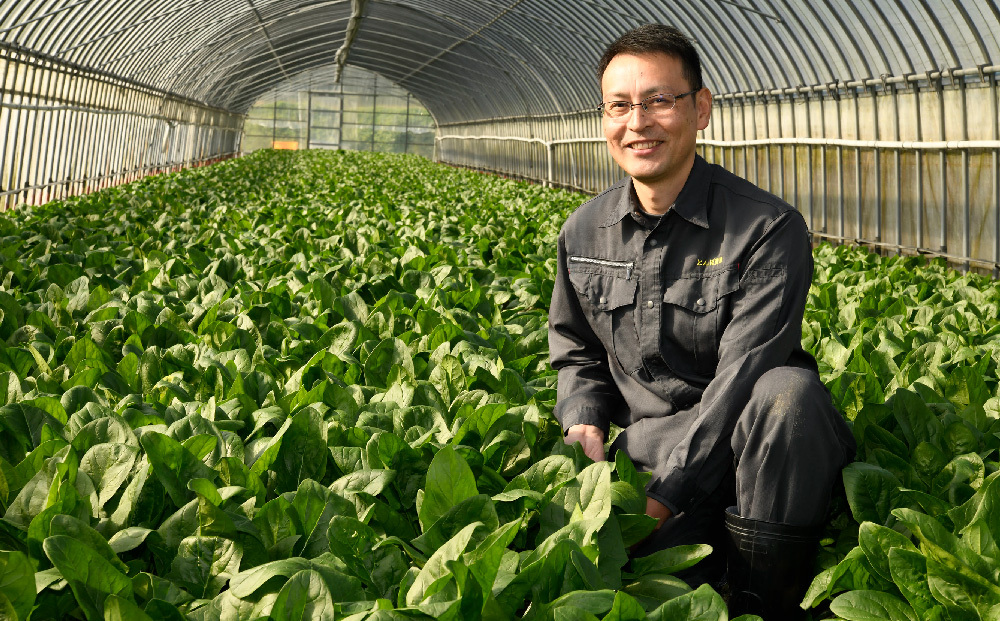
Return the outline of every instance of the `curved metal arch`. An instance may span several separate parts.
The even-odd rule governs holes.
[[[1000,5],[996,2],[988,2],[984,5],[976,5],[979,17],[983,20],[978,22],[970,15],[970,19],[975,23],[982,23],[982,26],[976,28],[977,34],[983,38],[983,42],[987,50],[987,57],[991,56],[993,51],[1000,50]]]
[[[723,32],[728,34],[727,38],[736,41],[742,41],[749,49],[753,50],[753,54],[748,54],[745,46],[742,51],[748,60],[757,59],[752,65],[758,84],[786,83],[789,81],[784,69],[781,65],[780,59],[774,50],[765,45],[758,32],[749,27],[749,20],[735,19],[729,20],[727,15],[720,19],[713,11],[712,16],[713,24],[719,24]],[[701,7],[703,14],[707,13],[711,4]],[[713,42],[718,46],[718,36]],[[732,26],[721,26],[728,23]],[[726,9],[718,8],[720,12]]]
[[[92,63],[99,57],[101,63],[106,66],[127,58],[140,58],[120,69],[130,71],[135,63],[158,62],[157,58],[169,56],[175,49],[217,39],[220,33],[232,30],[231,24],[245,23],[250,33],[258,26],[253,7],[245,0],[229,0],[222,2],[217,0],[206,5],[193,3],[173,16],[172,20],[164,20],[160,23],[152,22],[147,27],[105,43],[102,47],[93,51]],[[262,6],[291,5],[301,4],[301,0],[274,0]],[[161,52],[149,54],[149,59],[141,58],[142,54],[163,47]],[[202,12],[192,16],[187,12],[200,6],[204,7]],[[176,33],[179,25],[185,26],[181,34]],[[198,25],[194,27],[187,27],[192,21]],[[283,13],[279,11],[276,19],[281,19]],[[185,37],[191,37],[190,41],[185,42]],[[120,54],[116,50],[127,50]],[[136,45],[142,46],[137,50]]]
[[[401,53],[405,53],[411,50],[401,45],[389,44],[384,40],[376,47],[366,47],[358,44],[352,51],[352,59],[355,52],[365,55],[379,56],[382,62],[390,61],[393,57],[382,50],[387,49]],[[452,76],[457,84],[465,80],[479,81],[475,73],[469,74],[469,66],[449,59],[441,59],[440,63],[436,63],[438,67],[448,67],[447,73]],[[389,70],[399,69],[402,77],[407,76],[407,82],[420,81],[429,82],[435,86],[441,87],[442,83],[428,80],[419,73],[409,75],[413,69],[408,66],[403,66],[397,63],[395,67],[390,67]],[[477,64],[484,63],[483,59],[461,54],[462,58]],[[490,84],[489,79],[481,81],[485,84]],[[364,67],[370,71],[374,71],[372,68]],[[392,41],[396,38],[386,38]],[[400,43],[405,43],[405,38]]]
[[[891,75],[908,73],[907,69],[911,64],[908,57],[904,51],[904,59],[900,61],[899,56],[902,50],[902,45],[900,40],[886,20],[874,1],[861,5],[852,3],[850,7],[856,17],[856,22],[864,28],[868,39],[872,42],[877,50],[882,61],[882,68],[875,75],[858,77],[874,77],[885,74]],[[889,45],[890,41],[897,45]]]
[[[833,77],[838,80],[852,78],[860,75],[864,77],[872,75],[872,70],[864,55],[854,53],[862,49],[852,28],[848,26],[843,17],[833,6],[834,0],[818,0],[816,6],[822,7],[832,21],[836,24],[837,28],[832,30],[841,42],[839,48],[846,51],[849,64],[847,75]]]
[[[134,17],[141,14],[145,7],[156,6],[153,1],[147,1],[146,5],[131,5],[131,10],[100,12],[96,10],[83,17],[77,29],[82,32],[84,41],[90,41],[89,45],[78,46],[63,57],[78,63],[95,66],[123,49],[127,52],[135,42],[145,42],[155,38],[152,33],[161,28],[170,28],[192,9],[192,5],[187,5],[169,18],[147,22],[138,28],[119,29],[118,25],[145,21]],[[102,37],[98,36],[109,28],[122,31],[113,37]],[[140,32],[134,36],[130,33],[136,30]]]
[[[928,39],[937,42],[936,48],[939,52],[932,57],[933,66],[927,69],[934,69],[955,66],[958,62],[958,54],[947,38],[945,31],[936,14],[926,0],[914,0],[919,7],[924,18],[921,22],[929,33]],[[944,50],[950,58],[943,58],[940,50]]]
[[[248,105],[255,98],[251,96],[252,92],[248,92],[238,98],[230,100],[235,107],[240,111],[244,111],[243,106]],[[464,92],[459,92],[454,94],[454,98],[468,101],[465,97],[469,93],[474,93],[478,91],[467,86],[469,85],[464,85]],[[316,59],[317,66],[322,66],[329,63],[329,54],[324,54],[318,53],[313,55]],[[434,94],[438,100],[449,97],[433,89],[429,89],[425,91]],[[410,90],[413,93],[419,93],[419,91]],[[377,62],[377,66],[385,66]],[[362,65],[353,65],[358,66],[365,67]]]
[[[164,67],[186,57],[205,53],[206,51],[215,52],[225,49],[232,40],[242,36],[247,32],[238,30],[234,32],[232,30],[225,36],[215,40],[203,43],[196,47],[188,48],[173,56],[169,56],[152,65],[147,65],[133,73],[126,74],[126,77],[131,78],[158,70],[165,74],[164,79],[173,73]],[[218,58],[194,65],[186,65],[191,71],[207,65]],[[210,55],[217,58],[217,53]]]
[[[828,80],[833,73],[830,62],[823,50],[817,42],[813,32],[819,32],[824,29],[813,20],[808,20],[811,13],[807,14],[805,10],[801,14],[795,11],[787,0],[774,0],[782,3],[784,9],[783,13],[785,21],[791,23],[795,39],[805,43],[802,55],[812,63],[814,57],[822,65],[822,69],[817,68],[813,63],[813,83],[820,83]],[[804,4],[804,10],[809,8],[810,4]],[[839,50],[830,50],[830,52],[839,52]],[[809,21],[809,27],[805,24]]]
[[[457,78],[466,77],[466,80],[457,80],[457,83],[465,90],[471,93],[481,92],[474,89],[467,88],[468,78],[460,73],[456,70],[453,75]],[[325,58],[325,62],[330,62],[329,50],[321,50],[312,56],[319,58]],[[440,86],[440,82],[438,81],[431,84],[436,88]],[[384,55],[383,59],[380,59],[380,61],[386,58],[391,59],[393,56]],[[375,66],[380,66],[384,67],[384,63],[380,62]],[[356,57],[352,64],[358,65]],[[490,83],[483,81],[483,85],[490,85]],[[432,88],[429,92],[435,92]],[[406,51],[401,49],[400,49],[400,51]]]
[[[506,6],[512,8],[504,15],[503,19],[491,24],[489,28],[477,33],[477,37],[464,42],[471,45],[489,44],[496,49],[505,50],[509,47],[516,47],[521,51],[519,60],[520,64],[548,64],[552,70],[548,71],[541,68],[547,79],[538,79],[539,83],[545,83],[545,90],[557,89],[557,94],[543,96],[541,100],[552,98],[559,101],[580,101],[577,92],[567,74],[573,72],[581,63],[578,59],[569,57],[559,46],[542,44],[538,41],[566,34],[561,29],[556,29],[549,32],[549,36],[534,40],[520,34],[517,28],[510,28],[510,24],[521,23],[529,27],[534,25],[529,18],[545,14],[544,21],[555,24],[559,15],[547,12],[547,3],[542,2],[531,6],[527,3]],[[557,68],[552,66],[551,55],[567,58],[571,61]],[[588,36],[586,32],[571,30],[577,36]],[[510,69],[522,75],[525,71],[515,66]],[[527,53],[531,48],[545,53],[531,54]],[[528,73],[535,73],[534,66],[527,66]],[[580,68],[579,72],[581,80],[586,72]],[[495,8],[503,6],[492,2]],[[531,14],[527,12],[526,7],[532,9]],[[581,20],[585,23],[590,20]]]
[[[816,3],[804,3],[803,15],[807,13],[809,17],[805,18],[806,22],[812,26],[811,31],[822,33],[822,46],[817,42],[817,49],[821,53],[835,54],[835,58],[827,58],[830,63],[829,73],[822,78],[822,82],[827,83],[846,76],[850,76],[852,72],[852,61],[843,45],[841,33],[836,22],[832,23],[828,20],[822,18],[820,11],[823,7]],[[809,26],[804,26],[806,30],[810,30]]]
[[[892,52],[895,62],[891,62],[888,68],[890,74],[904,75],[913,72],[914,65],[911,55],[903,41],[898,29],[894,27],[879,3],[883,0],[873,0],[870,5],[870,10],[876,15],[880,30],[885,38],[893,43]]]
[[[119,26],[112,30],[103,32],[94,37],[77,42],[62,48],[55,52],[56,54],[63,55],[78,48],[118,35],[122,33],[165,18],[166,16],[173,15],[195,5],[201,4],[213,1],[214,0],[195,0],[186,5],[182,5],[129,24],[123,26]]]
[[[93,54],[101,56],[99,62],[95,57],[92,61],[103,67],[114,66],[117,71],[130,72],[143,63],[155,62],[157,58],[169,55],[180,46],[196,44],[197,40],[211,40],[217,33],[239,28],[245,23],[247,31],[252,31],[256,24],[252,17],[252,12],[248,10],[241,11],[229,14],[220,7],[213,5],[208,13],[200,14],[194,26],[188,26],[188,22],[179,22],[185,26],[180,32],[171,24],[157,24],[144,31],[134,31],[117,40],[108,42],[103,46],[103,50],[94,49]]]
[[[206,77],[204,86],[197,91],[207,97],[213,94],[220,106],[223,101],[219,94],[227,92],[231,82],[239,82],[243,80],[244,75],[261,80],[270,80],[273,74],[267,72],[267,69],[274,66],[275,61],[271,50],[284,48],[279,44],[278,48],[267,46],[261,46],[248,50],[238,58],[237,62],[216,66],[209,70],[198,73]],[[283,65],[284,69],[281,73],[288,77],[278,77],[279,80],[295,75],[302,70],[299,66],[303,59],[322,56],[332,58],[331,47],[334,51],[342,41],[333,38],[339,34],[321,32],[312,38],[319,42],[313,47],[303,47],[296,42],[288,45],[298,56],[286,56]],[[182,76],[187,83],[191,81],[191,76]],[[321,50],[314,54],[309,52],[313,49]]]
[[[661,22],[674,25],[690,35],[698,48],[703,67],[703,83],[714,92],[737,89],[740,84],[749,84],[753,79],[747,71],[748,67],[742,58],[737,58],[735,54],[731,55],[728,63],[720,50],[730,51],[730,46],[714,46],[716,36],[711,25],[704,20],[701,15],[695,13],[696,9],[685,5],[679,4],[670,7],[672,11],[680,15],[680,19],[674,18],[668,13],[653,14],[649,13],[644,17],[645,22]],[[715,88],[717,83],[728,85],[724,87]],[[727,39],[733,40],[732,36]]]
[[[63,42],[76,35],[89,33],[107,24],[102,18],[106,17],[106,12],[101,12],[97,2],[92,2],[76,15],[73,15],[71,20],[67,17],[52,24],[53,30],[66,33],[64,38],[53,44],[51,50],[41,45],[38,50],[47,53],[51,53],[73,63],[84,65],[88,64],[85,59],[80,63],[80,59],[64,53],[59,49],[63,46]]]
[[[463,55],[467,59],[474,62],[481,62],[484,69],[496,72],[495,64],[508,65],[501,70],[518,75],[525,75],[526,69],[530,69],[522,49],[515,53],[514,48],[521,48],[516,42],[509,40],[497,41],[496,37],[505,35],[500,20],[488,27],[474,32],[475,37],[464,36],[459,38],[457,43],[452,43],[445,54],[441,54],[434,57],[409,73],[399,77],[399,82],[403,84],[416,75],[415,71],[426,72],[434,65],[438,65],[448,61],[449,57],[454,57],[462,55],[461,48],[466,45],[471,49],[483,47],[487,51],[495,53],[489,58],[477,58],[476,54],[468,53]],[[537,98],[543,101],[548,98],[543,97]],[[359,39],[359,46],[364,44]],[[473,70],[470,66],[466,70]]]
[[[385,52],[381,49],[359,47],[352,50],[352,59],[358,59],[357,53],[364,57],[371,55],[380,57],[377,65],[373,65],[383,69],[377,73],[387,76],[387,72],[393,72],[397,67],[401,73],[400,76],[404,76],[409,72],[407,68],[403,68],[399,66],[386,68],[385,64],[393,59],[392,52]],[[471,81],[480,82],[474,74],[469,74],[467,67],[449,60],[444,60],[438,66],[447,65],[454,68],[447,72],[454,77],[454,82],[460,88],[464,86],[464,82]],[[417,73],[409,78],[408,82],[426,83],[433,88],[440,89],[442,82],[431,80]],[[386,45],[383,41],[381,47],[396,51],[401,54],[409,51],[406,47],[394,45]],[[372,68],[352,61],[352,63],[374,72]],[[487,85],[492,83],[484,78],[481,83]],[[398,78],[392,81],[398,84]],[[480,58],[475,60],[480,63]]]
[[[768,80],[762,86],[783,85],[798,85],[807,81],[801,67],[793,56],[789,54],[783,40],[789,38],[787,33],[776,33],[771,20],[754,13],[741,16],[733,14],[731,18],[736,27],[746,40],[754,42],[753,47],[761,50],[757,56],[761,59],[762,67],[767,70]],[[773,7],[769,7],[769,14],[773,11]],[[773,40],[778,44],[767,44]]]
[[[21,44],[34,49],[50,50],[49,41],[71,26],[73,14],[78,12],[72,9],[55,13],[51,13],[49,17],[38,19],[46,13],[41,11],[42,5],[38,5],[39,10],[31,23],[24,26],[21,34],[24,40]],[[70,7],[78,8],[86,6],[95,0],[89,0],[89,2],[69,4]]]
[[[946,39],[951,43],[956,39],[961,39],[965,41],[969,50],[972,51],[972,45],[969,45],[970,41],[974,43],[980,54],[969,54],[971,55],[958,54],[958,61],[955,66],[961,66],[970,62],[970,58],[988,56],[986,49],[985,43],[978,30],[972,22],[968,13],[961,2],[954,3],[956,12],[962,17],[962,23],[958,23],[954,15],[947,13],[946,14],[956,27],[948,30],[949,35]]]
[[[749,83],[752,79],[754,83],[746,85],[752,88],[775,82],[771,67],[777,65],[777,59],[772,56],[769,60],[765,55],[768,51],[765,47],[751,42],[738,19],[730,27],[729,20],[720,20],[714,15],[706,15],[704,6],[692,7],[691,10],[697,12],[690,17],[691,24],[681,26],[688,32],[701,32],[696,37],[705,42],[701,47],[709,51],[707,64],[712,68],[713,75],[725,66],[721,59],[713,61],[716,55],[712,50],[727,47],[719,45],[720,39],[743,44],[741,50],[744,60],[737,59],[734,66],[740,68]],[[745,90],[736,76],[732,76],[724,91]],[[725,36],[718,36],[719,32],[725,33]]]
[[[34,22],[30,21],[42,14],[42,6],[28,2],[23,2],[16,5],[6,13],[5,17],[9,17],[9,23],[5,20],[0,20],[0,25],[6,30],[3,34],[3,39],[7,42],[25,46],[27,48],[26,41],[18,41],[18,37],[22,32],[15,33],[15,31],[21,31]]]
[[[573,74],[579,80],[584,79],[585,72],[578,68],[583,64],[580,56],[573,56],[568,53],[569,48],[555,43],[556,37],[564,34],[555,29],[545,33],[541,32],[540,22],[553,26],[557,23],[551,19],[545,5],[541,3],[539,7],[540,14],[530,15],[522,11],[513,11],[503,20],[496,23],[488,30],[481,33],[478,39],[470,39],[467,43],[471,45],[482,45],[484,41],[494,49],[504,49],[504,42],[510,40],[522,51],[517,60],[522,63],[529,62],[536,59],[551,66],[553,55],[563,59],[565,63],[551,73],[559,82],[569,85],[574,83]],[[503,37],[505,41],[493,41],[498,37]],[[544,34],[554,43],[546,42]],[[530,33],[540,35],[536,37],[528,36]],[[525,53],[534,50],[535,54]],[[566,90],[572,92],[572,87]]]
[[[520,75],[530,74],[540,87],[543,82],[545,86],[541,100],[552,99],[554,108],[561,111],[575,107],[575,96],[581,91],[570,77],[575,74],[579,77],[578,61],[569,63],[569,59],[560,66],[555,66],[549,53],[536,53],[527,42],[504,29],[498,27],[482,33],[479,38],[481,42],[497,50],[506,50],[516,62],[514,67]],[[533,87],[537,86],[529,79],[528,86]],[[558,106],[556,101],[563,105]]]
[[[538,45],[537,49],[541,50],[548,54],[558,55],[569,60],[576,60],[561,50],[553,46],[545,45]],[[505,34],[514,37],[526,45],[536,45],[535,41],[529,37],[525,36],[518,36],[517,32],[505,31]],[[365,20],[390,21],[380,17],[369,16]],[[480,45],[475,39],[471,39],[467,43],[474,46]],[[408,26],[404,22],[392,21],[401,26]],[[462,56],[460,53],[452,51],[452,55]],[[520,62],[528,60],[523,58],[519,58]],[[497,49],[495,44],[490,47]]]
[[[270,24],[266,21],[259,22],[254,15],[241,14],[239,22],[220,29],[228,33],[221,37],[204,37],[191,54],[188,62],[182,67],[183,71],[168,71],[172,59],[182,58],[191,47],[187,46],[175,45],[179,53],[166,57],[169,62],[160,61],[158,73],[171,88],[186,83],[182,78],[192,74],[195,67],[199,68],[228,60],[228,50],[235,48],[243,50],[252,45],[268,45],[268,37],[260,36],[260,30]],[[341,19],[336,18],[324,21],[327,25],[337,23]]]
[[[788,17],[782,13],[779,21],[785,32],[779,32],[772,19],[754,14],[748,17],[758,23],[770,33],[770,39],[775,42],[785,60],[784,64],[794,68],[796,77],[790,79],[790,73],[786,71],[784,80],[787,85],[796,85],[819,82],[819,75],[809,50],[801,45],[801,41],[792,30],[789,25]],[[767,12],[771,14],[778,14],[770,0],[761,0],[763,6],[767,6]],[[789,38],[799,43],[796,47],[797,53],[793,52],[786,43]],[[809,75],[805,74],[807,67]]]
[[[446,90],[457,84],[473,80],[477,81],[478,67],[484,68],[487,75],[492,74],[494,78],[486,78],[482,84],[493,87],[484,89],[481,94],[499,90],[502,96],[505,90],[498,87],[497,82],[504,83],[503,79],[496,76],[496,67],[506,65],[510,70],[519,71],[516,60],[508,54],[490,59],[482,52],[476,49],[477,54],[464,53],[455,48],[452,54],[441,57],[432,65],[425,67],[415,74],[413,67],[409,65],[383,70],[382,75],[391,76],[394,82],[413,92],[419,90],[408,85],[418,81],[426,81],[431,85],[431,89]],[[387,34],[376,30],[377,36],[366,35],[359,37],[352,52],[351,63],[372,70],[378,68],[361,61],[374,56],[386,54],[385,48],[396,49],[404,53],[407,51],[394,43],[387,46],[386,41],[391,40]],[[436,73],[447,76],[443,79],[435,79],[431,76]],[[497,97],[490,97],[491,109]],[[401,46],[405,41],[405,37],[398,37]]]
[[[933,61],[934,55],[930,48],[927,39],[917,25],[910,11],[904,4],[905,0],[891,0],[896,9],[897,13],[903,16],[906,21],[907,28],[898,34],[902,37],[907,37],[910,41],[914,41],[917,44],[913,46],[908,46],[903,43],[904,48],[910,48],[914,51],[909,55],[912,65],[909,72],[916,72],[919,67],[929,67]],[[912,58],[918,53],[921,55],[919,61]]]

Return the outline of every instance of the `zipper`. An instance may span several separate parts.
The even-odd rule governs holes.
[[[626,279],[630,281],[634,266],[634,262],[615,261],[577,256],[569,256],[569,262],[584,263],[598,265],[607,267],[624,268],[626,271]]]

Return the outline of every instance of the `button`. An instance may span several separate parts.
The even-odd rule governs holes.
[[[651,300],[647,302],[647,307],[650,308],[650,309],[654,307],[654,302]]]
[[[607,302],[607,298],[605,297],[600,297],[599,302],[601,304],[606,304]]]
[[[703,298],[699,298],[698,300],[697,298],[696,305],[699,306],[704,306],[706,303],[704,299]]]
[[[654,247],[658,245],[658,241],[655,239],[651,239],[649,242],[650,246]]]

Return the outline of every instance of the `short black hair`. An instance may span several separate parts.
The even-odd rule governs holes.
[[[700,58],[691,40],[679,30],[671,26],[658,24],[645,24],[626,32],[607,47],[599,62],[597,76],[600,81],[612,59],[621,54],[632,54],[637,55],[655,53],[662,53],[680,60],[685,78],[693,89],[701,89],[703,85]]]

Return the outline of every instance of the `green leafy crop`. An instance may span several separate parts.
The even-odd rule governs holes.
[[[845,248],[820,247],[816,252],[817,269],[806,313],[804,340],[820,360],[822,376],[840,408],[852,422],[859,448],[857,461],[844,471],[844,489],[849,511],[832,519],[818,574],[803,604],[812,605],[833,597],[829,608],[839,619],[856,620],[988,619],[1000,614],[1000,552],[993,534],[1000,535],[1000,516],[992,509],[1000,500],[1000,487],[995,486],[1000,444],[1000,402],[997,398],[1000,324],[998,317],[1000,286],[986,277],[955,272],[939,262],[928,263],[921,258],[880,257]]]
[[[336,152],[297,154],[261,152],[247,158],[161,177],[0,217],[0,550],[0,616],[15,619],[401,619],[723,619],[725,604],[712,589],[692,590],[671,574],[707,555],[706,547],[680,548],[628,568],[626,549],[650,532],[654,521],[644,515],[644,479],[627,460],[593,464],[576,448],[566,446],[554,418],[555,377],[547,362],[547,313],[555,267],[554,248],[559,226],[581,196],[434,165],[419,158]]]
[[[0,618],[19,619],[491,619],[727,620],[725,601],[708,586],[693,590],[673,575],[708,555],[708,546],[682,546],[628,563],[627,548],[651,532],[654,521],[644,515],[646,478],[623,455],[614,463],[591,463],[577,447],[566,447],[553,416],[555,377],[547,361],[547,309],[552,291],[557,230],[582,196],[435,165],[418,158],[342,152],[260,152],[239,160],[158,177],[0,217]],[[820,246],[802,339],[820,361],[822,376],[859,440],[859,460],[844,471],[844,492],[835,498],[815,580],[804,602],[821,618],[908,620],[993,619],[1000,613],[1000,524],[997,452],[1000,442],[997,360],[999,287],[994,282],[916,258],[880,258],[860,250]]]

